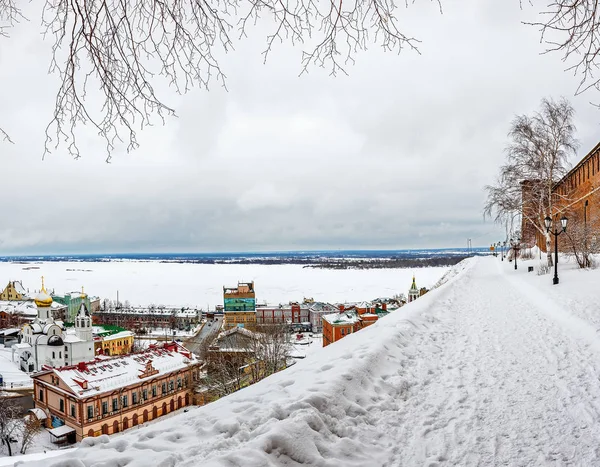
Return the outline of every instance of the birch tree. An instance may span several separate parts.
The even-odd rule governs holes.
[[[540,110],[531,116],[525,115],[517,116],[512,122],[508,136],[510,141],[506,148],[506,164],[502,166],[496,185],[486,186],[487,200],[484,209],[484,216],[493,218],[496,222],[501,224],[514,223],[515,218],[522,216],[523,223],[532,227],[545,238],[548,266],[553,266],[551,250],[551,235],[546,229],[544,221],[546,216],[555,217],[555,203],[564,202],[569,193],[554,192],[554,186],[568,171],[569,157],[576,154],[578,142],[575,136],[576,129],[573,121],[574,111],[571,104],[563,98],[556,102],[549,99],[542,100]]]

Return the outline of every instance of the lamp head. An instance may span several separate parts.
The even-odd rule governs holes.
[[[563,215],[560,220],[561,222],[562,230],[565,231],[566,231],[568,220],[564,215]]]

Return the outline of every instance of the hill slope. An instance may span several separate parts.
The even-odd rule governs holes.
[[[219,401],[150,426],[131,430],[121,435],[86,440],[83,447],[66,455],[30,465],[109,466],[245,466],[296,465],[329,466],[471,465],[599,464],[600,406],[600,347],[596,334],[600,317],[600,290],[591,286],[600,282],[598,272],[564,271],[560,285],[552,287],[550,276],[534,276],[494,257],[468,260],[453,268],[457,276],[441,287],[372,326],[310,356],[293,367]]]

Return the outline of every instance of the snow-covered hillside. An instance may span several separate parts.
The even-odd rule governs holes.
[[[37,466],[262,466],[297,465],[324,466],[511,465],[598,465],[600,461],[600,347],[597,332],[600,313],[600,271],[579,271],[561,266],[561,284],[553,287],[550,277],[526,272],[523,262],[515,272],[511,263],[490,257],[463,261],[449,282],[370,327],[310,355],[291,368],[214,403],[147,427],[135,428],[117,436],[86,439],[81,448],[61,457],[29,464]]]

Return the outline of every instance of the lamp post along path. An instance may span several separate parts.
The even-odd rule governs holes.
[[[557,226],[554,226],[554,230],[552,232],[551,228],[553,225],[553,221],[549,216],[544,219],[545,225],[548,232],[554,235],[555,241],[555,259],[554,264],[555,268],[553,280],[553,284],[556,285],[559,283],[559,279],[557,271],[558,257],[558,237],[561,233],[566,232],[567,225],[569,220],[563,215],[560,220],[561,226],[561,230],[557,230]]]

